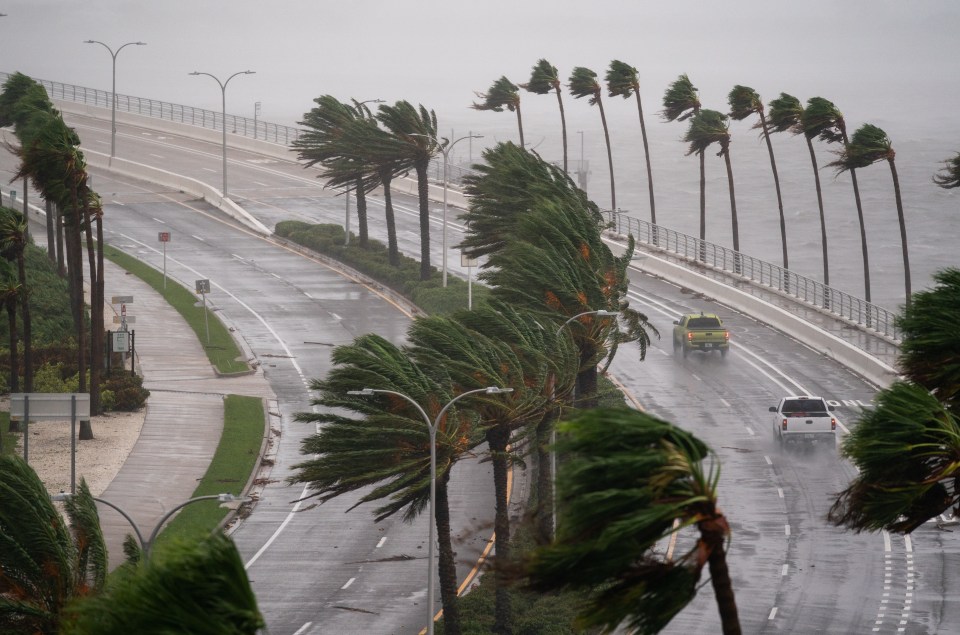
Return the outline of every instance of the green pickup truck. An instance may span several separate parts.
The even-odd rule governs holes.
[[[718,350],[724,358],[729,350],[729,332],[724,326],[718,315],[702,312],[682,315],[680,319],[674,321],[673,334],[673,343],[674,353],[681,351],[686,358],[691,350],[698,350],[706,352]]]

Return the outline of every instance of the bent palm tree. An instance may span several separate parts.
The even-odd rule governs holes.
[[[639,88],[639,78],[637,69],[619,60],[612,60],[606,75],[606,80],[609,97],[622,96],[625,100],[634,94],[636,98],[644,150],[648,184],[651,219],[653,225],[657,224],[656,218],[654,192],[649,148]]]
[[[403,150],[402,158],[411,164],[417,173],[421,244],[421,280],[428,280],[431,276],[429,192],[428,170],[431,158],[440,150],[437,137],[437,118],[433,110],[429,111],[421,104],[418,109],[406,101],[398,101],[393,106],[381,105],[376,116],[377,120],[401,143],[398,147]]]
[[[475,93],[483,102],[474,104],[470,107],[477,110],[488,110],[501,113],[505,107],[511,112],[516,112],[519,134],[520,146],[525,148],[520,103],[520,96],[518,90],[518,86],[514,84],[503,75],[491,85],[486,93]]]
[[[604,133],[608,157],[608,165],[610,173],[611,197],[611,210],[617,211],[616,201],[614,171],[613,167],[612,152],[608,127],[602,101],[602,87],[597,80],[597,73],[585,67],[575,67],[569,79],[568,87],[574,98],[589,97],[588,104],[598,106]]]
[[[813,97],[808,100],[804,113],[803,122],[806,134],[810,136],[817,135],[822,142],[833,143],[842,142],[845,147],[849,146],[850,141],[847,132],[846,124],[843,115],[833,103],[821,97]],[[860,229],[861,247],[864,271],[865,297],[866,302],[871,302],[871,290],[865,222],[857,177],[855,169],[851,168],[849,172],[853,188]]]
[[[960,153],[957,153],[954,157],[948,160],[944,161],[945,167],[941,169],[940,173],[933,176],[934,183],[945,189],[950,189],[960,187]]]
[[[740,121],[754,114],[758,115],[760,120],[753,128],[759,127],[767,147],[773,175],[778,206],[781,235],[783,268],[789,270],[788,253],[784,211],[778,172],[762,100],[755,90],[747,86],[737,85],[728,93],[728,103],[730,107],[729,116],[735,120]]]
[[[854,134],[850,141],[838,154],[839,158],[830,164],[840,172],[866,167],[880,161],[886,161],[890,167],[893,184],[899,224],[904,267],[905,287],[905,305],[909,307],[911,300],[911,279],[905,219],[898,176],[895,161],[895,152],[889,138],[883,130],[871,124],[864,124]]]
[[[695,154],[703,156],[710,145],[716,143],[720,146],[721,150],[717,154],[724,157],[728,179],[731,213],[733,244],[733,248],[736,253],[735,270],[738,274],[740,270],[739,252],[740,254],[738,223],[732,166],[729,153],[730,139],[729,127],[726,122],[727,117],[718,111],[705,109],[695,114],[690,120],[690,125],[683,140],[690,144],[686,155]]]
[[[325,502],[343,494],[370,487],[350,509],[367,502],[383,501],[375,511],[375,520],[380,521],[402,511],[404,520],[409,521],[424,511],[429,502],[430,482],[430,433],[421,413],[404,399],[380,393],[372,397],[348,394],[366,388],[400,392],[421,405],[432,422],[453,396],[449,390],[450,382],[435,380],[444,370],[435,368],[430,376],[402,350],[380,336],[369,333],[333,350],[332,359],[335,366],[325,378],[311,380],[311,389],[319,394],[311,404],[324,407],[323,412],[297,412],[296,421],[324,424],[319,432],[303,440],[301,454],[313,457],[294,466],[295,473],[288,481],[309,485],[313,497]],[[453,465],[477,443],[475,417],[465,409],[450,409],[438,426],[436,436],[436,521],[441,598],[447,632],[460,633],[457,593],[456,564],[451,537],[448,485]]]
[[[545,59],[540,59],[532,69],[530,81],[519,86],[530,92],[543,95],[552,91],[556,92],[561,121],[563,149],[563,171],[568,173],[567,133],[564,108],[561,93],[561,81],[559,77],[557,68],[553,66]]]
[[[812,136],[807,136],[803,125],[804,109],[798,98],[782,92],[779,97],[770,102],[770,124],[774,132],[780,132],[789,131],[795,135],[803,134],[806,141],[812,164],[820,219],[824,284],[829,286],[829,268],[826,227],[821,185],[816,157],[812,142]],[[824,301],[826,307],[829,301],[825,294]]]
[[[666,122],[683,121],[699,112],[701,108],[697,90],[693,85],[686,74],[682,74],[666,90],[663,99],[663,110],[660,115]],[[706,213],[705,194],[706,190],[705,175],[705,159],[702,153],[699,157],[700,181],[700,239],[701,243],[706,240]],[[700,255],[701,261],[706,259],[706,246],[701,244]]]
[[[57,633],[63,620],[65,607],[74,599],[98,593],[104,586],[108,569],[106,551],[94,501],[85,481],[81,480],[76,496],[71,497],[65,504],[66,519],[54,506],[44,485],[34,471],[19,456],[0,455],[0,631],[7,633]]]
[[[561,504],[556,542],[535,550],[527,566],[530,586],[539,592],[560,589],[603,589],[591,598],[587,609],[580,616],[580,626],[611,632],[619,627],[643,634],[660,632],[696,595],[704,566],[708,567],[724,635],[740,633],[738,613],[726,558],[726,544],[730,534],[729,524],[717,504],[719,468],[709,448],[693,435],[671,424],[641,412],[623,409],[585,411],[572,420],[561,424],[557,450],[569,457],[560,470],[558,488]],[[696,527],[700,535],[689,550],[669,560],[652,548],[687,527]]]

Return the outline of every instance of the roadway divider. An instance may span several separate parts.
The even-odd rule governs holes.
[[[644,252],[644,257],[631,266],[645,273],[664,279],[701,294],[718,299],[719,302],[758,320],[786,334],[859,374],[878,387],[885,388],[898,378],[896,370],[868,353],[783,309],[745,292],[670,262],[648,252]],[[615,255],[622,255],[626,248],[624,243],[606,236],[605,240]]]

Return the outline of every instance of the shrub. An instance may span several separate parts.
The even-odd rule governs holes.
[[[143,388],[141,377],[122,370],[114,370],[109,375],[104,377],[101,386],[101,406],[106,411],[136,411],[143,407],[150,394],[149,390]],[[108,405],[105,396],[109,392],[113,403]]]

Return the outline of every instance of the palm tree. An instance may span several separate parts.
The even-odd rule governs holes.
[[[311,167],[321,163],[325,169],[317,177],[332,179],[334,175],[330,175],[330,162],[344,157],[344,152],[349,152],[349,148],[344,148],[342,141],[346,126],[357,119],[368,119],[372,117],[368,107],[355,101],[353,106],[345,104],[330,95],[325,95],[313,100],[318,105],[303,115],[304,119],[298,124],[306,129],[291,143],[291,147],[298,152],[299,159],[306,162],[304,167]],[[344,181],[351,186],[343,190],[348,193],[352,187],[356,196],[359,242],[360,248],[366,248],[369,240],[368,233],[366,198],[366,191],[362,184],[367,173],[366,166],[356,161],[348,161],[344,172],[336,172],[336,182]],[[328,187],[333,186],[328,182]]]
[[[8,208],[0,208],[0,253],[6,258],[16,263],[18,287],[20,295],[19,304],[21,310],[22,340],[24,348],[23,370],[24,380],[24,391],[28,393],[33,392],[33,363],[31,317],[28,298],[29,294],[26,276],[25,255],[26,246],[30,242],[26,227],[27,223],[23,215],[16,211]],[[17,367],[11,367],[11,374],[17,373]]]
[[[19,385],[19,376],[20,372],[18,352],[17,318],[16,314],[17,304],[20,294],[20,288],[15,267],[7,259],[0,259],[0,300],[7,313],[8,320],[9,376],[9,393],[20,392]],[[18,420],[11,419],[9,423],[9,431],[20,432]]]
[[[578,98],[589,97],[589,106],[598,105],[605,137],[610,175],[611,191],[611,209],[617,211],[614,174],[611,145],[608,128],[602,101],[602,87],[597,79],[597,73],[585,67],[574,67],[568,82],[568,87],[572,96]]]
[[[733,248],[736,253],[735,268],[736,273],[740,271],[738,222],[731,160],[729,151],[730,141],[729,127],[727,123],[727,116],[717,111],[705,109],[696,113],[690,120],[690,125],[683,140],[690,144],[687,155],[696,154],[703,156],[710,145],[716,143],[721,147],[718,156],[724,156],[728,180],[731,212],[733,243]]]
[[[948,189],[960,187],[960,153],[957,153],[954,157],[948,160],[944,161],[945,167],[941,169],[941,173],[934,175],[933,180],[937,185],[945,189]]]
[[[392,106],[380,105],[376,118],[390,133],[403,142],[406,160],[411,162],[417,174],[421,241],[421,280],[427,280],[431,277],[429,194],[428,170],[431,158],[439,151],[436,114],[421,105],[417,109],[407,101],[400,101]]]
[[[663,110],[660,115],[666,122],[684,121],[699,112],[701,108],[698,92],[686,74],[682,74],[666,90],[663,99]],[[699,157],[700,179],[700,239],[701,243],[700,260],[706,260],[706,247],[703,243],[706,239],[706,203],[705,160],[702,153]]]
[[[622,96],[625,100],[634,94],[636,98],[643,142],[647,175],[651,217],[651,224],[656,225],[655,201],[649,148],[639,89],[639,77],[637,69],[619,60],[612,60],[606,75],[606,80],[609,97]]]
[[[557,450],[568,457],[560,471],[558,483],[561,504],[556,542],[535,550],[528,564],[530,587],[541,592],[568,588],[602,590],[591,597],[588,608],[580,616],[580,628],[598,628],[606,632],[624,628],[637,633],[658,633],[696,595],[704,566],[708,567],[724,634],[740,634],[738,613],[725,554],[731,528],[717,504],[719,467],[708,447],[688,432],[645,413],[624,409],[601,409],[582,412],[572,420],[561,424]],[[686,527],[696,527],[700,535],[689,550],[669,560],[652,549]]]
[[[803,134],[807,144],[813,169],[820,218],[824,284],[829,286],[829,268],[826,227],[822,193],[816,157],[812,142],[814,136],[808,136],[803,124],[804,114],[804,109],[798,98],[782,92],[779,97],[770,102],[770,126],[774,132],[790,131],[794,134]],[[828,302],[828,296],[824,296],[825,307]]]
[[[505,107],[511,112],[516,112],[519,132],[520,147],[525,147],[520,104],[520,96],[518,90],[518,86],[514,84],[503,75],[492,84],[486,93],[477,92],[476,94],[483,102],[472,104],[472,108],[478,110],[488,110],[501,113]]]
[[[260,612],[240,554],[232,540],[216,532],[197,542],[176,541],[162,549],[162,557],[153,557],[143,565],[125,573],[122,583],[110,585],[104,592],[75,603],[70,607],[67,622],[62,631],[65,635],[124,635],[131,633],[154,635],[176,632],[197,635],[215,635],[227,633],[255,635],[267,626]]]
[[[565,115],[561,93],[561,81],[559,77],[557,68],[553,66],[545,59],[540,59],[532,70],[530,79],[528,83],[519,85],[523,89],[536,94],[549,94],[552,90],[556,92],[561,121],[563,149],[563,171],[568,173],[567,132],[565,121]]]
[[[842,113],[832,102],[820,97],[813,97],[808,100],[804,111],[803,122],[805,133],[809,136],[817,135],[823,141],[830,143],[842,142],[845,147],[849,146],[850,141],[847,132],[845,120]],[[852,167],[849,171],[851,177],[859,221],[864,272],[865,292],[865,298],[866,302],[871,302],[871,291],[867,243],[864,217],[856,172]]]
[[[773,175],[778,206],[782,245],[782,252],[783,268],[789,270],[785,218],[779,179],[774,153],[767,123],[763,101],[755,90],[747,86],[735,85],[728,95],[728,103],[730,107],[729,115],[733,120],[741,121],[754,114],[758,115],[760,120],[754,127],[760,128],[768,150]]]
[[[72,600],[100,592],[104,585],[108,569],[106,552],[94,501],[85,481],[81,480],[77,494],[65,503],[66,519],[54,506],[44,485],[34,471],[17,455],[0,455],[0,631],[7,633],[56,633],[62,621],[64,610]]]
[[[878,127],[870,124],[865,124],[856,130],[851,139],[838,154],[839,158],[830,164],[840,172],[866,167],[880,161],[886,161],[890,168],[892,177],[900,231],[904,267],[905,287],[905,303],[908,308],[911,301],[911,281],[905,219],[898,176],[895,161],[895,153],[890,140],[886,133]]]
[[[300,453],[312,457],[294,466],[295,473],[289,482],[309,484],[311,496],[325,502],[343,494],[370,487],[350,509],[367,502],[384,501],[375,511],[375,520],[380,521],[402,510],[404,520],[411,520],[424,511],[429,501],[430,477],[430,435],[420,412],[404,399],[379,394],[372,397],[348,394],[366,388],[395,391],[410,396],[433,419],[452,398],[449,381],[437,381],[436,376],[443,369],[432,369],[429,375],[403,351],[380,336],[369,333],[333,350],[331,359],[335,365],[326,378],[313,380],[310,387],[320,395],[311,401],[314,406],[323,406],[323,412],[300,412],[296,416],[297,421],[324,424],[319,432],[303,440]],[[436,442],[437,471],[435,507],[441,598],[448,633],[460,633],[457,593],[456,563],[451,539],[450,512],[447,489],[452,468],[477,442],[476,418],[467,409],[449,409],[437,429]]]

